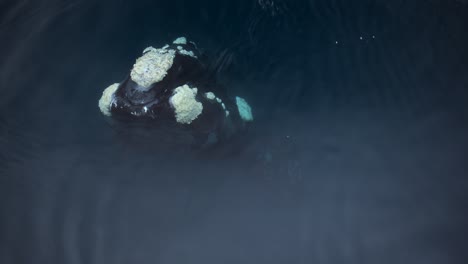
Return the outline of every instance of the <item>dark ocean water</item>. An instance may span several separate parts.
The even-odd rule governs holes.
[[[0,0],[0,264],[39,263],[205,263],[466,263],[468,228],[468,108],[468,2],[461,0],[355,0],[317,0],[173,1]],[[171,148],[169,143],[160,141],[157,135],[132,138],[106,121],[96,105],[103,89],[124,78],[143,49],[148,46],[160,47],[181,35],[193,40],[212,58],[219,76],[231,93],[247,98],[253,109],[255,122],[243,139],[211,154]]]

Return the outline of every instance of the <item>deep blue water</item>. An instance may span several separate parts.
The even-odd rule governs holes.
[[[317,0],[173,1],[0,0],[0,263],[387,263],[467,263],[466,243],[468,216],[468,121],[467,117],[468,87],[468,3],[463,0],[394,0]],[[252,106],[256,121],[234,152],[231,144],[214,154],[175,149],[151,132],[129,138],[132,129],[116,130],[99,112],[97,102],[104,88],[123,79],[146,46],[160,47],[180,36],[187,36],[210,56],[221,80],[232,94],[242,95]]]

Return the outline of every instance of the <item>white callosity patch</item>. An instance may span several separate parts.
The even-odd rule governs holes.
[[[184,37],[180,37],[173,41],[173,44],[179,45],[179,44],[183,45],[187,44],[187,39]]]
[[[216,97],[214,93],[212,92],[207,92],[206,94],[205,92],[205,97],[210,100],[214,100]]]
[[[229,116],[229,111],[227,110],[225,105],[220,98],[216,97],[214,93],[212,92],[207,92],[206,94],[205,92],[205,96],[208,100],[213,101],[215,101],[220,104],[220,105],[225,111],[225,115],[228,116]]]
[[[236,102],[239,114],[243,121],[253,121],[253,117],[252,113],[251,108],[247,102],[242,98],[240,97],[236,97]]]
[[[156,49],[152,47],[149,47],[144,50],[144,55],[137,59],[134,65],[130,75],[132,80],[136,82],[139,85],[145,88],[149,88],[153,84],[162,80],[167,74],[167,72],[172,66],[175,55],[175,50],[160,49]]]
[[[184,49],[180,49],[179,52],[180,54],[188,56],[195,58],[197,58],[197,56],[192,52],[194,51],[188,51]]]
[[[178,87],[174,90],[174,95],[169,99],[171,106],[175,109],[176,122],[184,124],[189,124],[199,116],[202,112],[203,107],[202,103],[198,102],[195,97],[197,93],[197,88],[191,88],[187,85],[182,86]]]
[[[119,86],[119,84],[115,83],[106,88],[103,92],[102,96],[99,101],[98,105],[102,113],[107,116],[111,116],[110,108],[114,100],[114,96],[115,92]]]
[[[145,52],[155,51],[157,50],[153,47],[151,46],[149,47],[148,47],[143,50],[143,54],[147,53]]]
[[[226,108],[225,104],[223,103],[221,103],[221,105],[223,109],[225,112],[226,117],[229,116],[229,112]]]
[[[177,46],[178,53],[184,55],[189,56],[195,58],[197,58],[193,51],[189,51],[185,50],[182,46]],[[186,41],[185,37],[181,37],[177,39],[172,43],[178,45],[183,45],[187,44],[187,39]]]

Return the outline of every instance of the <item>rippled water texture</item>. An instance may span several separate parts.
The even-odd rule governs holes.
[[[346,0],[144,1],[2,0],[0,4],[0,202],[0,264],[36,263],[270,263],[465,263],[468,214],[467,148],[468,48],[467,30],[468,6],[464,0],[418,0],[412,1]],[[180,36],[187,36],[204,49],[213,60],[212,68],[232,93],[247,99],[252,106],[255,118],[254,126],[243,138],[211,153],[175,148],[156,133],[133,134],[133,126],[118,129],[103,118],[96,104],[104,88],[124,78],[143,49],[148,46],[158,47]]]

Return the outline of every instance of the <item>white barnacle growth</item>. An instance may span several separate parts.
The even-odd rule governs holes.
[[[249,105],[243,98],[239,97],[236,96],[236,102],[239,114],[243,121],[253,121],[253,117],[252,113],[251,108]]]
[[[173,95],[169,100],[170,104],[174,108],[175,112],[176,122],[183,124],[190,124],[194,120],[202,113],[203,105],[197,101],[195,97],[197,93],[197,88],[191,88],[187,85],[183,85],[176,88]]]
[[[136,82],[139,85],[146,89],[150,87],[153,84],[162,80],[167,74],[167,72],[172,66],[175,55],[175,50],[160,49],[156,49],[152,47],[149,47],[144,50],[144,54],[136,60],[136,62],[133,67],[130,74],[132,80]]]
[[[103,114],[107,116],[111,116],[111,112],[110,111],[112,103],[114,103],[115,98],[114,94],[120,84],[116,83],[111,85],[104,90],[100,99],[98,103],[100,110]]]

